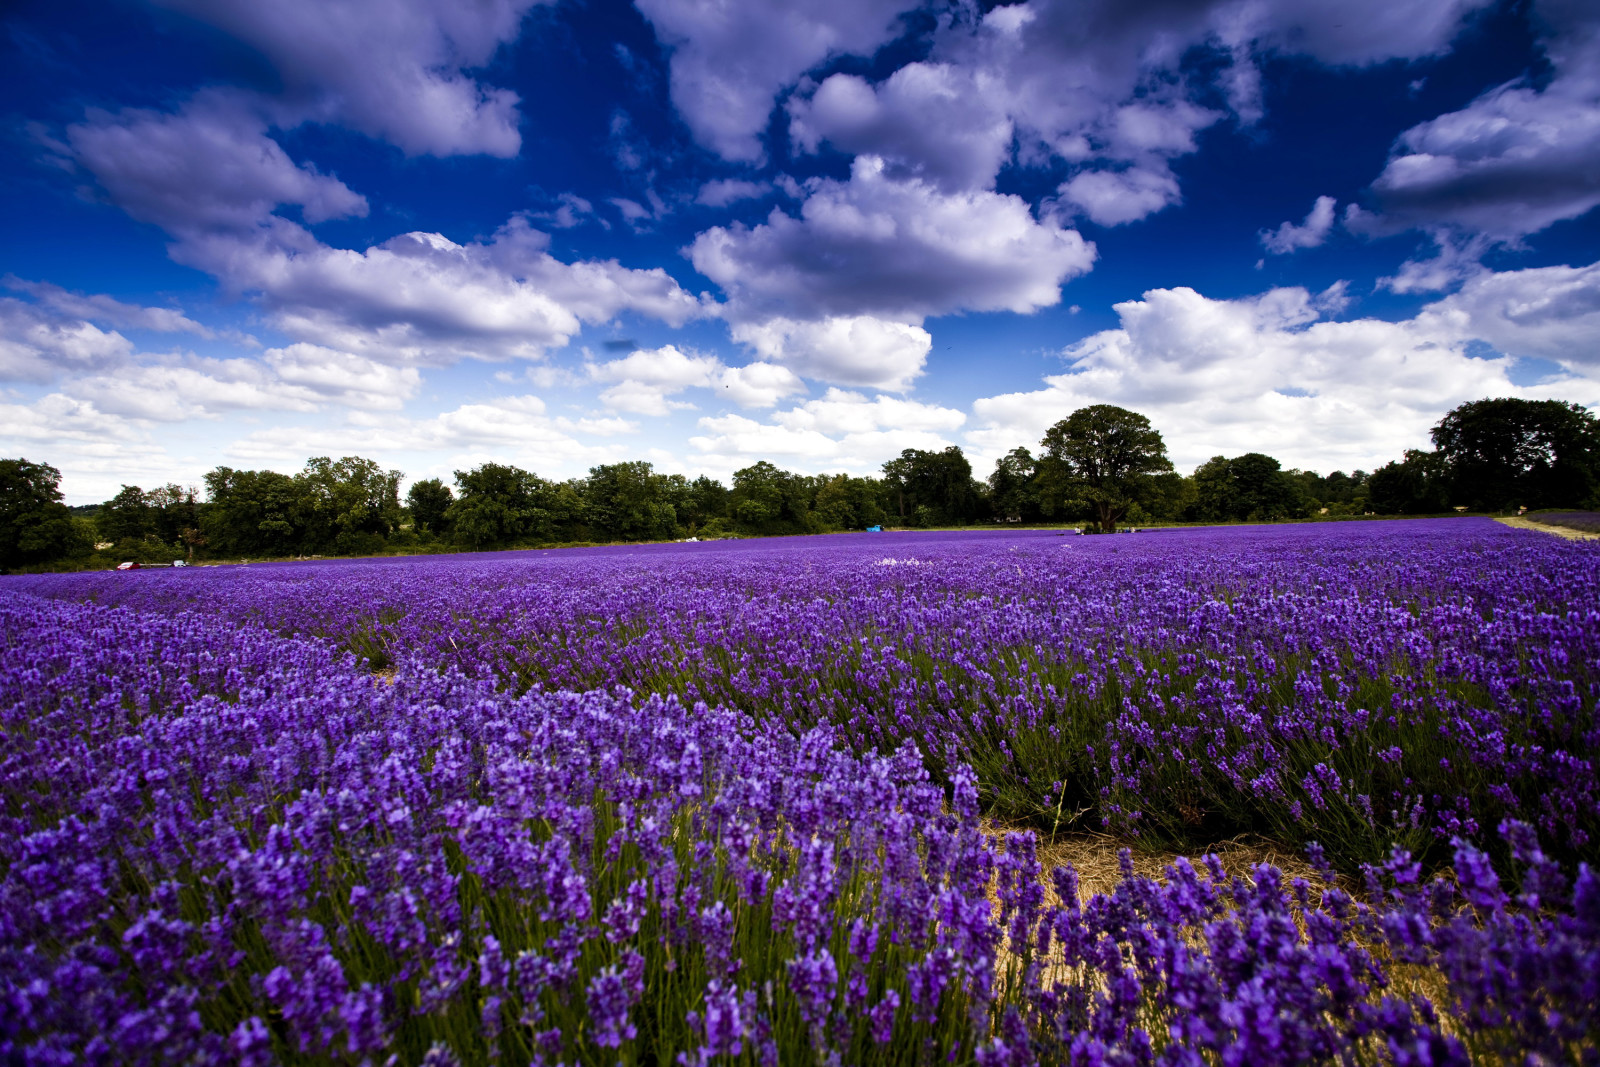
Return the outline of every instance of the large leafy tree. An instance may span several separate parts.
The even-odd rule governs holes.
[[[1248,453],[1234,458],[1215,457],[1197,469],[1194,475],[1197,509],[1203,518],[1217,520],[1269,520],[1304,517],[1309,512],[1309,501],[1297,479],[1281,469],[1278,459],[1258,453]]]
[[[1433,428],[1431,436],[1443,468],[1453,504],[1481,510],[1575,506],[1590,500],[1600,483],[1600,420],[1578,403],[1551,400],[1535,401],[1513,398],[1472,401],[1453,409]]]
[[[805,479],[764,460],[735,472],[728,503],[735,525],[746,533],[769,534],[812,532],[813,524],[809,509],[810,487]]]
[[[667,540],[676,536],[677,516],[672,499],[687,486],[655,472],[648,461],[631,461],[597,466],[590,469],[585,492],[584,513],[588,527],[606,539],[630,541]]]
[[[1034,521],[1038,510],[1033,483],[1036,466],[1034,458],[1027,448],[1019,446],[997,460],[994,469],[988,480],[988,496],[992,513],[996,519],[1016,519],[1020,521]]]
[[[458,542],[477,548],[488,548],[514,541],[537,526],[537,499],[544,484],[536,475],[515,466],[486,462],[469,471],[455,471],[455,481],[460,492],[457,500],[448,508],[447,519]]]
[[[411,486],[407,495],[407,504],[411,512],[414,526],[418,529],[437,534],[445,529],[445,516],[454,498],[453,491],[438,478],[418,480]]]
[[[200,518],[209,547],[224,555],[292,555],[300,553],[304,539],[302,486],[294,477],[270,470],[251,471],[220,466],[205,475],[209,503]]]
[[[1378,514],[1427,514],[1447,511],[1450,505],[1446,471],[1441,456],[1436,452],[1407,450],[1402,461],[1388,463],[1374,471],[1365,481],[1369,505]]]
[[[1153,476],[1173,470],[1162,438],[1144,415],[1119,407],[1102,404],[1079,409],[1050,428],[1042,438],[1041,489],[1053,498],[1049,503],[1058,507],[1077,500],[1092,513],[1103,532],[1112,532],[1134,504],[1153,497],[1160,491]]]
[[[91,547],[59,492],[60,472],[49,464],[35,463],[22,459],[0,459],[0,567],[48,563],[85,552]]]
[[[906,449],[898,457],[885,463],[883,467],[885,483],[891,493],[902,523],[909,521],[920,524],[971,521],[978,516],[981,504],[980,487],[973,479],[971,465],[958,446],[949,446],[941,451]]]

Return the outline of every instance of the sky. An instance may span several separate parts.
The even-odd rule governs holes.
[[[1212,456],[1261,451],[1302,470],[1369,469],[1421,447],[1442,414],[1470,399],[1509,396],[1600,404],[1600,7],[1587,0],[1030,0],[1009,5],[862,0],[10,0],[0,17],[0,454],[56,466],[68,504],[104,501],[123,485],[196,484],[217,465],[296,472],[311,455],[370,457],[417,480],[495,460],[561,479],[622,459],[724,479],[761,458],[803,472],[872,473],[903,449],[961,446],[982,478],[997,458],[1086,404],[1112,403],[1147,415],[1183,473]]]

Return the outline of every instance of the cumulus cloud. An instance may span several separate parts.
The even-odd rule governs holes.
[[[442,470],[465,469],[487,460],[513,463],[549,477],[577,473],[591,464],[627,458],[632,454],[627,443],[589,444],[579,436],[606,437],[636,433],[638,425],[621,418],[575,419],[551,414],[545,401],[535,394],[501,396],[490,401],[464,404],[428,418],[412,419],[393,414],[357,415],[342,424],[325,424],[315,427],[275,426],[249,433],[228,446],[228,454],[239,461],[297,467],[308,454],[358,454],[381,457],[428,452],[443,456]]]
[[[1600,336],[1600,262],[1582,266],[1555,266],[1494,273],[1484,272],[1467,281],[1459,291],[1426,307],[1419,317],[1441,332],[1459,338],[1482,340],[1508,355],[1534,357],[1556,362],[1575,372],[1592,376],[1600,371],[1600,351],[1595,342]]]
[[[63,316],[105,323],[117,327],[164,332],[183,332],[214,339],[215,332],[174,309],[139,306],[119,301],[105,294],[88,294],[70,291],[51,283],[21,279],[12,274],[0,279],[0,285],[28,296],[37,304]]]
[[[964,424],[964,412],[904,399],[881,396],[870,399],[859,393],[830,388],[824,396],[775,413],[765,422],[738,415],[707,417],[698,420],[703,433],[689,438],[702,463],[717,468],[735,469],[757,459],[781,457],[785,464],[806,471],[844,470],[859,473],[876,472],[883,463],[907,448],[942,449],[952,443],[945,435]]]
[[[1060,186],[1058,193],[1062,201],[1080,208],[1093,222],[1108,227],[1139,220],[1181,200],[1177,180],[1163,168],[1157,170],[1137,167],[1121,171],[1099,170],[1081,172]]]
[[[791,139],[797,151],[812,152],[825,142],[842,151],[883,158],[891,174],[918,176],[946,190],[991,188],[1000,169],[1013,159],[1024,167],[1062,161],[1082,169],[1062,186],[1061,200],[1106,226],[1130,222],[1178,202],[1180,193],[1168,165],[1173,158],[1195,150],[1197,134],[1226,116],[1200,101],[1219,89],[1237,120],[1250,124],[1262,115],[1260,64],[1271,54],[1303,55],[1331,65],[1359,65],[1442,53],[1467,16],[1488,0],[1353,0],[1267,0],[1246,4],[1231,0],[1178,4],[1157,0],[1026,0],[977,15],[965,7],[943,20],[932,36],[932,54],[873,83],[856,74],[836,73],[817,84],[802,79],[788,105]],[[1183,64],[1196,48],[1220,58],[1208,77]],[[747,127],[751,138],[764,126],[768,92]]]
[[[694,405],[670,399],[691,387],[711,390],[741,407],[770,407],[784,396],[805,390],[799,378],[785,367],[759,362],[740,367],[728,367],[715,356],[685,352],[671,344],[660,348],[636,350],[624,358],[589,365],[590,378],[611,384],[599,394],[601,402],[611,409],[642,415],[659,416]]]
[[[731,161],[758,162],[764,158],[759,136],[766,130],[777,94],[810,69],[831,56],[849,54],[869,55],[899,34],[898,16],[920,5],[910,0],[750,0],[730,4],[717,0],[636,0],[636,5],[654,27],[658,39],[671,50],[670,83],[671,99],[699,143]]]
[[[713,356],[685,353],[672,344],[660,348],[636,350],[624,358],[591,365],[590,373],[598,381],[614,383],[600,393],[602,403],[615,410],[654,416],[666,415],[672,410],[693,406],[669,398],[691,387],[708,387],[715,383],[724,368],[720,360]]]
[[[611,260],[564,263],[547,254],[548,236],[515,217],[487,240],[459,244],[439,234],[410,232],[360,252],[319,245],[294,250],[268,242],[226,243],[201,258],[213,272],[243,290],[257,293],[284,331],[311,342],[392,362],[437,365],[464,359],[536,358],[549,348],[565,345],[585,323],[600,323],[630,309],[678,326],[706,310],[662,269],[633,270]]]
[[[1534,9],[1547,34],[1541,43],[1556,74],[1541,90],[1520,79],[1495,88],[1461,109],[1418,124],[1399,136],[1388,164],[1371,186],[1380,212],[1366,224],[1378,232],[1447,226],[1510,241],[1588,212],[1600,203],[1600,15],[1592,6],[1567,0],[1542,0]]]
[[[761,197],[771,191],[772,185],[766,182],[756,182],[738,179],[719,179],[705,183],[698,192],[695,199],[701,205],[713,207],[724,207],[739,201]]]
[[[314,166],[296,164],[266,132],[266,120],[241,96],[219,91],[200,93],[174,114],[135,108],[114,112],[90,110],[84,122],[67,127],[65,136],[72,162],[92,174],[114,202],[135,219],[153,223],[182,240],[219,232],[246,233],[270,224],[278,207],[295,206],[307,223],[367,214],[368,202],[335,177],[319,173]]]
[[[1336,200],[1330,196],[1318,196],[1302,224],[1296,224],[1287,220],[1274,230],[1264,231],[1260,234],[1261,242],[1268,252],[1274,254],[1286,254],[1301,249],[1315,248],[1324,243],[1334,224]]]
[[[64,375],[91,373],[124,363],[134,352],[133,343],[117,331],[107,331],[79,318],[66,317],[11,297],[0,298],[0,381],[39,383],[53,382]]]
[[[772,407],[786,397],[807,391],[798,376],[786,367],[764,362],[754,362],[744,366],[727,368],[721,374],[720,381],[724,394],[738,406],[748,408]]]
[[[689,251],[693,264],[730,294],[736,320],[755,321],[778,316],[810,321],[831,316],[869,315],[906,322],[962,310],[1009,310],[1026,313],[1059,302],[1062,282],[1089,269],[1095,254],[1093,245],[1055,221],[1036,219],[1021,198],[980,191],[949,195],[919,179],[892,179],[876,157],[857,157],[848,182],[815,179],[808,183],[799,219],[775,208],[765,223],[752,227],[714,227],[698,235]]]
[[[797,321],[781,317],[759,322],[733,324],[732,338],[753,348],[762,358],[794,369],[805,377],[838,384],[861,386],[904,392],[923,371],[932,337],[920,326],[867,316],[834,316],[816,321]]]
[[[329,247],[281,210],[295,207],[305,224],[367,212],[367,202],[337,179],[292,161],[265,131],[265,120],[235,95],[208,91],[172,114],[140,110],[92,113],[65,133],[70,162],[92,174],[112,200],[134,217],[159,225],[175,238],[169,252],[176,261],[207,271],[234,291],[256,298],[273,314],[275,324],[296,339],[399,364],[443,364],[463,358],[535,357],[567,343],[585,323],[603,322],[624,311],[635,311],[677,325],[703,312],[702,302],[682,290],[663,269],[629,270],[614,260],[563,263],[547,253],[548,236],[516,215],[488,239],[460,244],[434,233],[407,233],[361,251]],[[575,213],[587,205],[576,198],[560,206]]]
[[[516,93],[483,85],[465,71],[486,66],[501,46],[517,38],[524,15],[541,0],[493,0],[464,4],[449,0],[393,0],[381,4],[351,0],[275,0],[270,4],[239,0],[157,0],[165,5],[215,26],[257,49],[271,61],[284,83],[283,96],[275,103],[279,124],[292,125],[302,121],[338,123],[390,142],[412,155],[486,154],[511,158],[520,148]]]
[[[992,187],[994,178],[1011,149],[1012,122],[984,83],[987,74],[947,64],[919,62],[903,66],[876,87],[854,74],[834,74],[807,95],[798,95],[789,101],[791,139],[800,151],[816,152],[824,140],[843,152],[873,154],[888,160],[891,170],[922,178],[948,191]]]
[[[1313,296],[1302,288],[1276,289],[1248,299],[1214,301],[1188,288],[1151,290],[1142,299],[1116,304],[1121,326],[1094,334],[1064,351],[1068,372],[1045,379],[1044,389],[979,399],[973,409],[978,426],[966,436],[984,458],[1039,439],[1049,425],[1087,404],[1110,403],[1144,412],[1164,435],[1176,465],[1190,468],[1213,455],[1263,451],[1292,466],[1374,467],[1412,447],[1427,446],[1427,431],[1450,407],[1486,396],[1552,397],[1600,404],[1600,382],[1577,377],[1520,387],[1511,380],[1512,358],[1478,359],[1465,354],[1465,329],[1426,314],[1399,324],[1369,319],[1343,322],[1323,321]]]

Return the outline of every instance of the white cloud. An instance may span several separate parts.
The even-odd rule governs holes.
[[[463,358],[534,358],[569,341],[585,323],[605,322],[622,311],[635,311],[677,325],[705,310],[662,269],[631,270],[613,260],[564,263],[547,254],[548,236],[516,215],[487,240],[459,244],[435,233],[407,233],[362,251],[329,247],[276,209],[296,205],[307,223],[367,211],[367,202],[336,179],[296,164],[264,132],[263,120],[231,96],[215,92],[198,95],[176,115],[142,111],[97,114],[66,130],[73,162],[95,175],[112,199],[136,218],[155,223],[177,238],[169,252],[176,261],[210,272],[234,291],[255,297],[273,313],[276,325],[297,340],[400,364],[443,364]]]
[[[601,437],[636,433],[638,425],[622,418],[576,419],[551,415],[545,402],[536,395],[518,395],[462,405],[425,419],[408,419],[398,415],[379,415],[348,419],[344,424],[315,427],[277,426],[250,433],[229,445],[227,454],[247,463],[273,463],[293,469],[313,454],[362,454],[392,465],[399,460],[382,458],[421,453],[443,457],[433,465],[445,469],[465,469],[487,460],[518,465],[548,477],[577,473],[591,464],[628,458],[633,452],[627,443],[597,445],[585,442],[579,435]]]
[[[1508,355],[1534,357],[1554,361],[1575,372],[1592,376],[1600,374],[1600,286],[1600,262],[1584,266],[1556,266],[1495,273],[1484,272],[1468,280],[1459,291],[1427,307],[1418,318],[1435,323],[1438,329],[1456,337],[1483,340]]]
[[[38,304],[62,316],[106,323],[117,327],[165,332],[183,332],[214,339],[216,333],[172,308],[145,307],[122,302],[104,294],[88,294],[73,292],[47,282],[27,280],[8,275],[0,279],[0,285],[28,295]]]
[[[128,359],[134,351],[133,343],[117,331],[105,331],[82,319],[66,317],[10,297],[0,298],[0,381],[46,383],[66,375],[88,373],[119,365]]]
[[[993,8],[984,15],[964,7],[944,18],[932,37],[932,55],[901,67],[876,85],[855,74],[836,73],[816,86],[803,79],[789,105],[791,138],[798,151],[816,151],[824,141],[845,152],[881,157],[892,176],[917,175],[947,191],[992,187],[999,170],[1013,159],[1025,167],[1062,160],[1084,169],[1062,186],[1062,198],[1107,226],[1134,221],[1180,200],[1169,161],[1196,149],[1196,135],[1225,116],[1200,102],[1213,86],[1221,90],[1238,121],[1252,123],[1262,115],[1260,64],[1272,53],[1304,55],[1332,65],[1360,65],[1442,53],[1465,18],[1489,0],[1255,0],[1215,0],[1181,4],[1154,0],[1027,0]],[[744,129],[744,158],[754,160],[771,93],[766,91]],[[1223,60],[1209,77],[1184,64],[1197,48]],[[770,18],[763,4],[749,18]]]
[[[1600,204],[1600,13],[1591,5],[1546,0],[1536,5],[1536,22],[1547,30],[1542,45],[1556,73],[1543,89],[1536,89],[1520,79],[1497,87],[1461,109],[1418,124],[1399,136],[1392,156],[1372,187],[1382,212],[1368,224],[1378,230],[1447,226],[1510,241],[1584,214]]]
[[[754,362],[741,367],[730,367],[723,371],[719,382],[726,396],[738,406],[748,408],[772,407],[785,397],[805,392],[805,386],[797,375],[786,367],[764,362]]]
[[[1411,293],[1444,291],[1475,275],[1486,272],[1479,261],[1494,243],[1493,239],[1483,234],[1464,235],[1446,228],[1437,228],[1429,231],[1429,238],[1436,248],[1434,257],[1424,259],[1414,257],[1405,261],[1396,275],[1377,279],[1378,287],[1404,294]],[[1359,225],[1365,226],[1368,222],[1356,212],[1347,212],[1347,220],[1360,219]]]
[[[61,489],[68,504],[99,502],[111,498],[123,484],[151,485],[181,481],[192,476],[186,465],[175,462],[162,447],[152,442],[143,428],[95,407],[94,403],[53,392],[30,403],[14,403],[0,400],[0,454],[49,463],[63,472]]]
[[[518,216],[487,240],[459,244],[435,233],[407,233],[360,252],[313,244],[296,249],[269,241],[219,241],[196,250],[194,259],[239,289],[256,292],[286,333],[315,343],[395,363],[439,365],[462,359],[537,358],[550,348],[566,345],[585,322],[600,323],[630,309],[678,326],[706,309],[661,269],[631,270],[613,260],[564,263],[546,253],[548,238]]]
[[[1303,223],[1297,224],[1287,220],[1274,230],[1260,233],[1261,244],[1272,254],[1286,254],[1301,249],[1315,248],[1324,243],[1334,224],[1336,200],[1330,196],[1318,196]]]
[[[932,337],[920,326],[865,316],[834,316],[809,323],[780,317],[761,322],[733,324],[731,332],[734,339],[750,346],[764,359],[790,367],[806,377],[838,384],[862,386],[904,392],[922,374]]]
[[[329,404],[357,409],[395,409],[416,392],[421,378],[414,368],[395,368],[350,354],[304,344],[265,351],[260,358],[212,359],[189,354],[151,357],[140,363],[127,363],[112,373],[78,377],[62,386],[65,393],[93,402],[98,409],[128,418],[164,422],[219,418],[239,410],[313,412]]]
[[[702,205],[713,207],[724,207],[742,200],[758,198],[771,191],[772,185],[766,182],[756,182],[738,179],[719,179],[706,182],[696,195],[696,202]]]
[[[614,383],[600,393],[600,401],[611,409],[643,415],[659,416],[694,405],[669,399],[689,388],[713,389],[718,401],[726,399],[742,407],[771,407],[782,397],[805,390],[803,384],[789,368],[759,362],[740,367],[727,367],[715,356],[686,353],[671,344],[657,349],[637,350],[624,358],[589,365],[589,376],[597,381]]]
[[[973,405],[978,427],[966,435],[985,460],[1020,444],[1032,446],[1050,425],[1086,404],[1110,403],[1142,412],[1163,434],[1177,466],[1185,470],[1214,455],[1261,451],[1279,458],[1286,466],[1368,468],[1398,457],[1407,447],[1427,447],[1429,429],[1449,408],[1485,396],[1555,397],[1600,404],[1600,382],[1578,377],[1520,387],[1511,381],[1512,358],[1476,359],[1464,354],[1464,329],[1428,313],[1398,324],[1368,319],[1345,322],[1322,321],[1312,296],[1303,289],[1276,289],[1245,300],[1213,300],[1187,288],[1148,291],[1141,299],[1116,305],[1122,326],[1093,335],[1065,350],[1069,372],[1046,378],[1044,389],[980,399]]]
[[[570,192],[564,192],[557,197],[556,206],[550,210],[530,213],[528,218],[542,222],[554,229],[570,229],[581,225],[590,218],[594,217],[594,206],[589,200]]]
[[[732,470],[763,457],[804,472],[842,471],[873,473],[905,448],[942,449],[953,443],[944,435],[962,425],[966,417],[961,411],[884,396],[871,399],[853,392],[830,388],[825,396],[773,414],[766,423],[735,414],[702,418],[698,425],[705,433],[689,438],[702,463],[717,469]]]
[[[1113,226],[1139,220],[1181,200],[1178,182],[1166,169],[1132,168],[1120,171],[1104,170],[1083,171],[1061,185],[1058,192],[1062,200],[1078,207],[1096,224]]]
[[[1062,282],[1089,269],[1095,255],[1093,245],[1055,221],[1035,219],[1021,198],[981,191],[949,195],[918,179],[899,180],[889,177],[876,157],[857,157],[849,181],[811,180],[799,219],[776,209],[757,227],[715,227],[698,235],[689,252],[695,267],[729,292],[736,320],[753,321],[779,316],[808,321],[830,316],[871,315],[905,322],[961,310],[1031,311],[1059,302]]]
[[[734,4],[717,0],[636,0],[636,5],[652,24],[659,40],[671,50],[671,98],[698,141],[730,161],[757,162],[764,158],[759,138],[766,129],[777,93],[829,56],[847,54],[869,55],[899,34],[898,15],[919,5],[909,0],[750,0]]]
[[[994,178],[1011,149],[1012,123],[982,81],[984,75],[948,64],[908,63],[876,87],[854,74],[834,74],[821,83],[810,96],[798,95],[789,102],[791,138],[800,151],[816,152],[824,140],[846,153],[878,155],[889,161],[891,168],[925,179],[948,191],[992,187]]]
[[[297,165],[266,132],[266,120],[244,96],[218,91],[199,93],[175,114],[133,108],[114,113],[91,109],[84,122],[67,127],[65,135],[73,163],[92,174],[115,202],[132,217],[155,224],[182,240],[216,232],[247,233],[269,224],[279,206],[296,206],[307,223],[368,214],[367,201],[334,177],[319,173],[313,165]]]
[[[614,410],[643,415],[662,416],[673,410],[692,406],[668,399],[690,387],[709,387],[718,381],[723,368],[721,361],[713,356],[686,353],[671,344],[657,349],[637,350],[624,358],[591,365],[590,373],[597,380],[614,383],[600,393],[601,402]]]
[[[487,65],[500,46],[517,38],[524,14],[540,0],[482,0],[468,4],[447,0],[387,0],[383,4],[333,0],[275,0],[269,4],[244,0],[158,0],[168,6],[216,26],[257,49],[271,61],[285,84],[277,106],[280,125],[311,121],[342,124],[390,142],[413,155],[486,154],[510,158],[520,150],[516,93],[486,86],[463,72]]]

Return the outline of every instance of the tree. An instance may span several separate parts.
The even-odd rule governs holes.
[[[978,516],[981,502],[980,487],[973,481],[971,466],[958,446],[950,446],[939,452],[907,448],[896,458],[885,463],[883,467],[886,483],[894,495],[901,522],[912,521],[919,525],[969,522]]]
[[[1033,521],[1037,516],[1038,509],[1033,486],[1036,463],[1030,451],[1025,447],[1018,446],[996,461],[995,467],[988,480],[988,498],[994,518],[1001,520]]]
[[[586,489],[584,513],[587,525],[605,539],[630,541],[667,540],[676,536],[677,516],[670,499],[673,486],[668,476],[656,474],[648,461],[632,461],[591,467]]]
[[[1041,442],[1044,452],[1044,488],[1057,498],[1050,503],[1066,506],[1069,501],[1082,501],[1094,516],[1103,532],[1114,532],[1117,524],[1135,503],[1153,496],[1156,490],[1152,476],[1173,470],[1160,434],[1152,428],[1146,416],[1122,408],[1105,404],[1081,408],[1048,429]]]
[[[104,540],[116,543],[128,541],[141,541],[155,530],[150,507],[142,488],[131,485],[122,485],[119,493],[102,505],[94,520],[100,537]]]
[[[1202,518],[1214,520],[1269,520],[1304,517],[1309,511],[1309,503],[1297,477],[1281,470],[1276,458],[1257,453],[1248,453],[1231,459],[1220,456],[1214,457],[1197,469],[1194,476],[1197,510]]]
[[[345,554],[375,551],[381,547],[384,538],[398,526],[400,515],[398,487],[404,475],[398,470],[385,471],[375,461],[347,455],[336,462],[327,457],[312,457],[298,477],[301,526],[306,547],[315,550],[331,549]]]
[[[806,533],[812,530],[808,487],[800,477],[763,460],[735,472],[729,504],[732,519],[744,532],[761,534]]]
[[[60,472],[48,464],[33,463],[21,458],[0,460],[0,567],[9,568],[17,566],[48,563],[87,552],[91,547],[59,492]]]
[[[455,471],[455,480],[460,491],[458,498],[448,509],[447,518],[457,542],[477,548],[492,547],[512,541],[522,536],[536,521],[535,494],[541,482],[534,474],[513,466],[487,462],[469,471]]]
[[[300,554],[304,539],[304,507],[301,500],[302,485],[293,477],[273,471],[238,471],[223,465],[204,475],[209,503],[201,516],[201,525],[208,544],[221,554],[247,556],[283,556]]]
[[[1432,429],[1431,437],[1443,467],[1451,503],[1479,510],[1576,506],[1587,502],[1600,484],[1600,420],[1580,404],[1553,400],[1535,401],[1502,397],[1465,403],[1451,411]]]
[[[1378,514],[1425,514],[1445,511],[1449,508],[1445,469],[1439,453],[1407,449],[1402,462],[1390,462],[1372,473],[1366,481],[1370,507]]]
[[[407,495],[407,504],[411,511],[414,527],[435,534],[443,533],[445,526],[445,516],[454,498],[452,490],[436,477],[418,481],[412,485]]]

